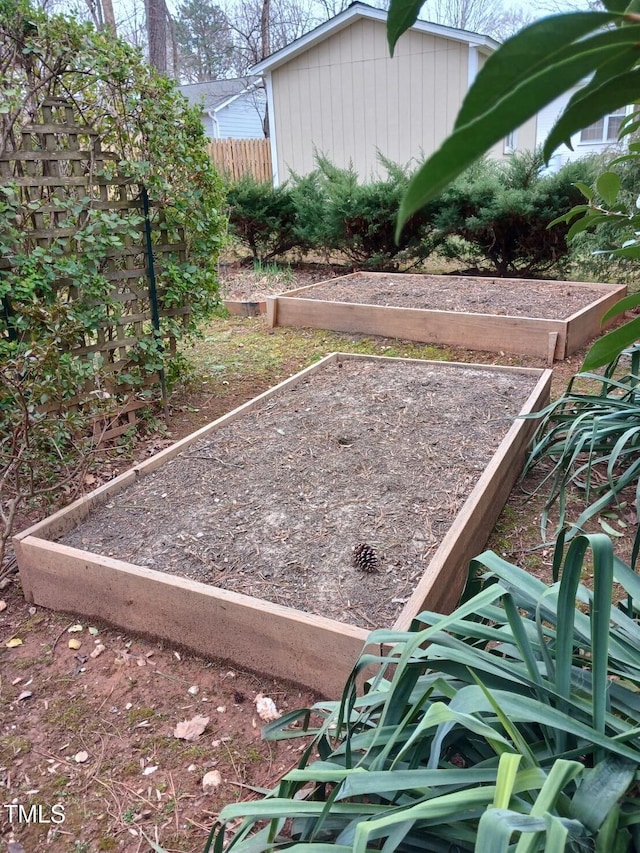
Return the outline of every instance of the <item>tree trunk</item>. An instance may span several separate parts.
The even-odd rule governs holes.
[[[149,62],[161,73],[165,74],[167,70],[167,32],[166,9],[164,0],[146,0],[146,17],[149,53]]]
[[[112,0],[102,0],[102,5],[104,26],[113,32],[114,37],[117,33],[116,26],[116,22]]]
[[[262,0],[261,23],[261,59],[266,58],[270,53],[270,6],[271,0]],[[265,106],[265,113],[263,123],[263,132],[265,137],[269,138],[269,118],[268,103]]]
[[[262,0],[261,23],[261,59],[266,58],[270,53],[270,4],[271,0]]]

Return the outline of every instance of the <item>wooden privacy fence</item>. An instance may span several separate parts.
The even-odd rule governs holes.
[[[246,174],[250,174],[257,180],[261,182],[272,182],[272,174],[270,139],[233,139],[229,138],[212,140],[208,147],[209,154],[217,169],[226,176],[236,180]]]

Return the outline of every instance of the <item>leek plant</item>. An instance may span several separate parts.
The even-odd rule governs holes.
[[[627,524],[618,512],[633,503],[635,516],[640,516],[640,344],[618,355],[606,368],[603,374],[581,373],[572,378],[564,395],[535,416],[542,419],[534,435],[530,453],[523,476],[544,461],[551,464],[535,491],[548,490],[542,517],[542,537],[546,541],[551,507],[557,507],[557,530],[569,527],[568,539],[582,531],[591,520],[598,518],[605,531],[614,536],[621,535]],[[576,519],[569,519],[567,506],[572,485],[583,491],[581,498],[582,510]],[[640,533],[636,525],[631,561],[634,567],[640,545]],[[575,382],[587,380],[595,390],[588,392],[574,390]],[[613,527],[603,516],[614,517],[621,530]],[[620,365],[629,361],[628,371],[621,372]]]
[[[225,806],[209,837],[206,852],[256,853],[284,848],[294,851],[406,851],[410,853],[456,851],[619,851],[640,850],[640,625],[611,603],[614,578],[636,599],[640,593],[640,578],[614,556],[611,540],[603,534],[574,537],[563,561],[561,540],[555,557],[560,580],[550,586],[488,551],[471,563],[471,573],[487,572],[485,584],[449,615],[422,612],[409,632],[374,630],[346,685],[341,699],[287,714],[265,727],[264,736],[275,740],[313,735],[297,766],[260,800]],[[590,548],[595,565],[593,591],[579,584],[584,558]]]

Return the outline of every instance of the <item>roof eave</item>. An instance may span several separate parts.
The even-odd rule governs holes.
[[[337,16],[325,22],[250,68],[248,73],[260,75],[269,72],[291,60],[331,34],[336,33],[348,26],[357,18],[376,20],[386,24],[387,14],[385,10],[354,4]],[[490,37],[429,22],[417,21],[410,29],[485,48],[492,53],[500,46],[498,42]]]

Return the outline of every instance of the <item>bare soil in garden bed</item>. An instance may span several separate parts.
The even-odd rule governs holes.
[[[391,626],[478,479],[535,385],[535,376],[516,373],[401,362],[345,361],[325,367],[186,449],[182,454],[110,499],[61,540],[66,544],[363,627]],[[377,572],[358,572],[351,560],[355,545],[370,544],[380,559]]]
[[[594,287],[573,287],[567,282],[452,276],[430,276],[407,274],[388,275],[359,273],[355,276],[319,284],[300,294],[301,298],[362,304],[548,319],[565,319],[601,297],[604,293]]]

